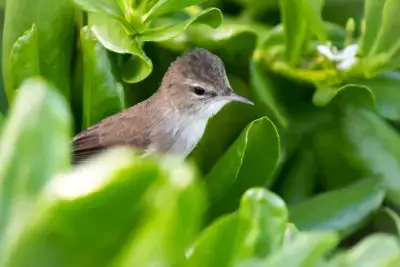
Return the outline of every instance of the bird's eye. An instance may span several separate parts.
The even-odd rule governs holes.
[[[193,88],[193,92],[197,95],[201,96],[205,94],[205,90],[202,88],[197,86]]]

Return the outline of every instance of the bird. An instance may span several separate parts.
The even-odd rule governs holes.
[[[162,78],[160,85],[155,93],[145,100],[131,107],[104,119],[75,135],[73,139],[73,162],[77,164],[86,160],[106,149],[116,146],[125,146],[141,150],[143,155],[158,153],[172,155],[184,159],[191,153],[204,134],[208,121],[228,103],[232,101],[236,101],[254,105],[252,101],[234,92],[230,85],[224,64],[221,58],[204,48],[196,48],[186,51],[172,62]]]

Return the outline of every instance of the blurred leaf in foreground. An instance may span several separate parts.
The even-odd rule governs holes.
[[[71,120],[66,103],[54,88],[41,79],[31,79],[23,83],[16,96],[16,101],[5,123],[0,143],[0,209],[1,213],[0,236],[5,241],[12,239],[23,229],[22,225],[26,222],[33,211],[39,194],[43,187],[55,173],[64,171],[69,167],[70,155],[70,126]]]
[[[201,183],[197,179],[192,166],[186,165],[176,164],[167,161],[164,162],[165,176],[155,182],[149,190],[145,197],[145,206],[146,212],[144,216],[143,223],[139,226],[140,232],[127,244],[119,258],[112,266],[147,266],[153,264],[160,266],[182,266],[185,256],[185,251],[191,242],[195,239],[195,235],[198,231],[200,227],[204,213],[205,203],[204,189]]]
[[[30,266],[34,267],[71,266],[107,266],[128,240],[130,235],[135,229],[143,213],[141,198],[153,182],[159,177],[163,175],[155,162],[136,155],[128,148],[115,148],[80,166],[68,173],[54,177],[43,191],[32,216],[23,223],[23,229],[20,235],[8,240],[8,246],[2,258],[2,267],[17,267]]]

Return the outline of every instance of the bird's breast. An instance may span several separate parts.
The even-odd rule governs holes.
[[[175,125],[173,129],[170,130],[171,135],[170,136],[170,145],[166,152],[172,154],[178,155],[184,157],[186,157],[190,154],[202,137],[204,133],[207,124],[207,120],[203,119],[191,119],[193,120],[186,121],[186,123],[181,122]]]

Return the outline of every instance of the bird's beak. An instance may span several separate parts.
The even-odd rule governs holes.
[[[230,91],[228,95],[224,96],[224,99],[232,101],[235,101],[242,102],[247,104],[254,105],[254,103],[248,99],[232,91]]]

